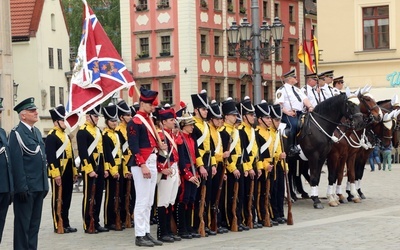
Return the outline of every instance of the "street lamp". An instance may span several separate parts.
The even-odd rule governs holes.
[[[254,103],[259,104],[261,101],[261,59],[266,60],[273,54],[281,48],[280,44],[283,38],[284,26],[276,16],[271,27],[266,21],[262,21],[262,26],[258,27],[258,12],[252,6],[253,14],[253,25],[248,22],[247,18],[244,18],[240,26],[234,21],[229,29],[227,29],[227,34],[231,51],[234,50],[238,57],[247,59],[253,63],[254,83]],[[271,46],[271,39],[274,43]]]
[[[18,98],[17,92],[18,94],[18,88],[19,84],[17,84],[13,79],[13,95],[14,105],[17,101],[17,96]]]

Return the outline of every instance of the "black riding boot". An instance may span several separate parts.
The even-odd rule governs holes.
[[[184,239],[192,239],[192,237],[190,233],[189,234],[187,230],[186,213],[186,204],[182,203],[178,203],[177,206],[177,229],[178,235]]]
[[[158,220],[158,228],[157,232],[158,240],[162,241],[163,242],[174,242],[174,239],[168,236],[167,223],[167,209],[164,207],[159,207],[157,208]]]

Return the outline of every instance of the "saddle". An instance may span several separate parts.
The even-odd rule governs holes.
[[[297,126],[296,137],[303,137],[308,134],[311,134],[310,127],[309,123],[310,123],[309,115],[305,113],[306,114],[303,114],[299,117]],[[301,133],[302,132],[304,133]]]

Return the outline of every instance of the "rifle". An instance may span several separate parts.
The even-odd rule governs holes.
[[[125,222],[125,226],[126,228],[130,228],[132,227],[131,220],[130,208],[131,192],[131,180],[132,179],[128,178],[126,183],[126,187],[125,204],[126,215]]]
[[[264,226],[267,227],[271,227],[270,217],[269,208],[269,204],[270,184],[270,180],[269,173],[266,169],[266,191],[264,207],[265,207],[266,213],[264,221]],[[273,159],[272,165],[274,165],[274,161]]]
[[[89,210],[90,222],[88,230],[87,230],[89,234],[91,234],[95,233],[96,229],[95,228],[94,209],[95,201],[96,183],[96,178],[94,177],[92,178],[93,183],[92,183],[90,200],[89,205]]]
[[[253,220],[252,207],[253,203],[254,185],[254,179],[250,179],[252,178],[249,175],[250,181],[250,186],[248,202],[247,206],[248,214],[247,221],[247,225],[251,230],[253,227]]]
[[[120,193],[120,183],[118,179],[116,181],[114,201],[114,211],[116,215],[115,224],[115,230],[117,231],[121,231],[122,229],[120,214]]]
[[[59,234],[63,234],[64,232],[63,222],[62,215],[62,185],[60,185],[59,187],[58,185],[57,198],[57,211],[56,211],[58,219],[57,222],[57,233]],[[56,183],[55,185],[57,186]]]
[[[282,158],[284,166],[283,168],[284,170],[284,175],[286,187],[287,195],[288,210],[287,221],[287,225],[293,225],[293,218],[291,208],[292,208],[292,204],[290,192],[290,188],[289,184],[288,177],[286,169],[286,160]],[[280,140],[282,149],[284,148],[283,140],[281,134],[280,136]]]
[[[219,181],[218,190],[217,190],[215,202],[213,208],[213,217],[211,221],[211,230],[216,232],[218,228],[218,216],[217,218],[218,213],[219,201],[221,196],[223,183],[224,181],[224,175],[226,170],[227,162],[224,161],[223,165],[222,163],[221,174]]]
[[[231,231],[236,232],[238,231],[237,216],[236,214],[237,206],[238,193],[239,185],[238,179],[235,178],[235,180],[233,190],[232,210],[232,214],[233,214],[231,226]]]
[[[201,191],[199,209],[199,219],[200,223],[199,224],[198,233],[203,237],[205,237],[205,230],[204,211],[205,206],[206,188],[206,181],[204,178],[201,185]]]

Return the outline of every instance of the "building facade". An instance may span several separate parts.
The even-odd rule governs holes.
[[[203,89],[207,90],[211,98],[220,101],[229,96],[240,100],[247,96],[254,96],[252,61],[250,58],[238,58],[232,48],[228,46],[228,40],[226,31],[235,20],[239,25],[246,17],[250,22],[252,9],[252,0],[197,0],[183,1],[161,0],[156,1],[144,0],[121,1],[122,56],[128,68],[131,68],[137,85],[159,90],[160,100],[164,103],[177,103],[181,100],[191,104],[190,94],[197,93]],[[281,86],[281,75],[294,68],[299,69],[297,53],[304,17],[303,1],[289,0],[258,0],[260,25],[265,20],[271,25],[277,16],[285,26],[282,47],[276,53],[265,58],[261,63],[262,87],[262,98],[272,101],[275,94],[275,90]],[[134,97],[131,101],[138,99]]]
[[[336,1],[318,1],[318,14],[320,61],[320,70],[331,69],[335,70],[335,76],[344,75],[345,85],[354,88],[362,87],[368,84],[373,86],[372,91],[376,100],[391,99],[394,94],[400,94],[400,51],[397,49],[400,48],[399,29],[399,18],[397,14],[400,10],[400,5],[398,1],[394,0],[387,0],[383,1],[373,0],[340,0]]]

